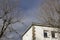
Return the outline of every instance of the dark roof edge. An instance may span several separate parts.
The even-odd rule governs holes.
[[[24,33],[22,34],[22,38],[28,30],[33,26],[38,26],[47,27],[51,27],[50,25],[44,25],[39,23],[35,24],[37,23],[33,23],[29,26],[31,27],[28,27]],[[53,28],[59,28],[57,27],[52,27]]]
[[[28,30],[33,26],[31,24],[30,27],[28,27],[24,33],[22,34],[22,38]]]

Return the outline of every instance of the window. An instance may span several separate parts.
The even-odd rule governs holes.
[[[52,38],[56,38],[57,37],[57,33],[53,31],[51,33]]]
[[[48,37],[47,32],[48,31],[44,30],[44,37],[47,38]]]
[[[52,34],[52,38],[55,38],[55,32],[52,31],[51,34]]]

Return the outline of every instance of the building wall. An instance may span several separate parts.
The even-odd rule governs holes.
[[[32,28],[30,28],[30,29],[22,38],[22,40],[32,40]]]
[[[58,37],[58,33],[55,34],[56,38],[52,38],[51,33],[51,31],[56,31],[57,33],[58,29],[58,28],[44,27],[36,26],[35,27],[35,34],[36,40],[58,40],[59,38]],[[46,39],[44,36],[44,30],[47,30],[48,37]]]
[[[60,33],[57,33],[58,29],[58,28],[46,27],[38,26],[34,26],[35,28],[35,33],[34,37],[35,35],[35,40],[59,40],[60,36],[59,38]],[[23,37],[23,40],[32,40],[33,36],[32,38],[33,34],[33,30],[32,32],[33,27],[31,28],[30,29]],[[51,33],[51,31],[55,31],[56,32],[55,36],[56,34],[56,38],[52,38]],[[44,30],[47,30],[48,37],[46,39],[44,36]]]

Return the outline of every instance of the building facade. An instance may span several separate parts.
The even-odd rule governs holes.
[[[38,26],[34,25],[36,26],[31,26],[31,28],[27,31],[25,33],[22,38],[22,40],[59,40],[60,38],[60,34],[59,30],[60,30],[59,28],[47,27],[42,26]]]

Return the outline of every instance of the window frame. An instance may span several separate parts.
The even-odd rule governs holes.
[[[57,32],[56,31],[51,31],[51,36],[52,38],[57,38],[56,35]],[[52,35],[54,35],[54,37]],[[53,34],[52,33],[53,33]]]
[[[44,38],[48,38],[48,31],[46,30],[43,31]]]

